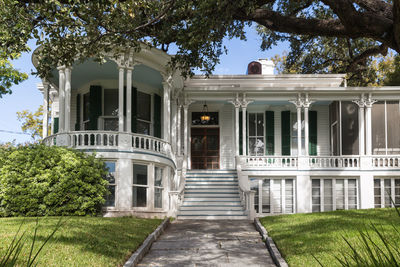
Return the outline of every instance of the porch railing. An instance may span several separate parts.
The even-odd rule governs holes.
[[[155,137],[132,133],[126,133],[106,131],[74,131],[76,132],[65,133],[61,133],[47,137],[43,141],[45,145],[52,146],[52,145],[65,146],[80,149],[94,149],[139,150],[154,152],[165,155],[167,154],[167,148],[170,144],[163,140]]]
[[[372,164],[373,168],[400,168],[400,155],[392,155],[394,156],[385,155],[379,156],[376,155],[372,156]]]
[[[284,156],[241,156],[242,164],[242,168],[255,168],[259,167],[276,168],[296,168],[298,165],[298,158],[296,157]]]
[[[360,168],[360,157],[356,156],[349,156],[351,157],[345,156],[310,156],[309,159],[309,164],[310,168],[346,168],[356,169]]]

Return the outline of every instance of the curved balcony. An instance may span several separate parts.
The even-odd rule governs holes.
[[[78,149],[89,150],[102,150],[135,151],[145,151],[163,155],[170,156],[170,144],[161,139],[146,135],[132,133],[108,131],[73,131],[75,132],[60,133],[46,137],[43,141],[43,143],[49,146],[57,145],[58,146],[64,146]]]

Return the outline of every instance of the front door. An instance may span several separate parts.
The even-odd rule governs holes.
[[[210,128],[191,128],[191,169],[219,169],[219,128]]]

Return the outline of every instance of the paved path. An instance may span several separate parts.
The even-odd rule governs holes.
[[[256,230],[252,222],[236,220],[231,221],[201,220],[179,220],[173,222],[167,229],[165,233],[152,245],[151,249],[138,266],[232,266],[275,266],[259,234]]]

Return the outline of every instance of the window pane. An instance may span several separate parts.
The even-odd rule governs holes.
[[[107,116],[118,116],[118,89],[104,89],[104,115]]]
[[[118,122],[118,118],[104,118],[104,130],[109,131],[118,131],[119,127]]]
[[[359,145],[358,138],[358,108],[357,104],[351,102],[347,102],[343,101],[341,104],[342,114],[342,151],[343,155],[359,155],[358,143]]]
[[[108,171],[108,174],[106,176],[106,180],[111,184],[115,184],[115,162],[105,162],[106,167]]]
[[[260,213],[259,210],[259,180],[257,179],[250,179],[250,189],[256,192],[255,193],[254,207],[256,211],[256,213]]]
[[[385,179],[384,182],[384,201],[385,207],[391,207],[391,179]]]
[[[133,184],[142,185],[146,185],[148,184],[147,169],[147,165],[142,165],[134,164],[133,167]]]
[[[263,179],[262,184],[262,213],[269,213],[271,212],[270,199],[270,179]]]
[[[294,211],[293,194],[293,179],[286,179],[285,182],[285,199],[286,207],[285,212],[288,213],[293,213]]]
[[[282,207],[281,202],[282,204],[281,195],[281,180],[277,180],[273,179],[275,180],[270,180],[271,182],[271,191],[272,199],[271,197],[272,204],[271,202],[272,208],[272,212],[275,213],[282,213]]]
[[[357,194],[356,179],[349,179],[348,182],[348,209],[356,209],[357,207]]]
[[[336,193],[336,210],[344,209],[344,180],[342,179],[336,179],[336,183],[335,187]]]
[[[154,207],[157,208],[162,208],[162,193],[163,189],[161,188],[156,188],[154,189],[155,194],[155,198]]]
[[[380,179],[374,179],[374,196],[375,208],[381,208],[381,192]]]
[[[332,180],[330,179],[325,179],[324,182],[324,211],[332,211],[333,209],[333,194],[332,189],[333,191],[332,184]]]
[[[141,104],[137,105],[137,115],[138,119],[146,120],[147,121],[151,121],[151,96],[148,94],[138,91],[138,103],[140,103]]]
[[[249,116],[249,136],[256,136],[256,114],[254,113],[250,113]]]
[[[137,121],[137,133],[141,134],[150,135],[150,123],[141,121]]]
[[[162,187],[162,181],[163,173],[163,169],[159,167],[155,167],[155,180],[154,185],[160,187]]]
[[[264,118],[263,113],[257,113],[257,119],[256,123],[257,127],[257,136],[264,136]]]
[[[89,112],[90,104],[89,99],[89,95],[88,93],[83,95],[83,121],[85,121],[89,120]]]
[[[379,101],[372,106],[372,142],[373,154],[385,154],[385,118],[384,111],[385,105],[384,101]]]
[[[202,121],[201,118],[204,114],[204,112],[192,112],[192,125],[218,125],[219,123],[219,113],[217,112],[207,112],[206,115],[207,115],[211,118],[210,119],[209,121]]]
[[[133,200],[133,207],[146,207],[147,205],[147,188],[145,187],[141,187],[133,186],[133,190],[132,194]]]
[[[390,154],[400,154],[400,140],[399,136],[400,130],[400,119],[399,102],[397,101],[388,101],[386,102],[387,108],[387,127],[388,127],[387,131],[388,149],[387,153]]]
[[[111,207],[115,206],[115,185],[110,185],[109,184],[108,189],[110,193],[110,194],[106,196],[105,202],[105,206]]]

